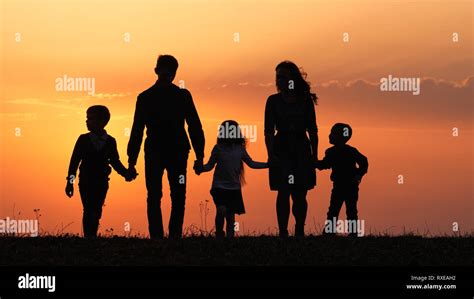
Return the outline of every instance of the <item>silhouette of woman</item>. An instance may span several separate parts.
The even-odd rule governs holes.
[[[313,189],[316,184],[316,173],[312,163],[317,162],[318,142],[315,108],[317,98],[315,94],[311,92],[309,83],[305,81],[306,73],[300,71],[297,65],[290,61],[283,61],[276,66],[276,85],[278,93],[272,95],[267,99],[265,111],[265,140],[269,162],[269,175],[270,189],[278,191],[276,206],[280,237],[288,237],[288,225],[290,210],[290,195],[293,201],[292,212],[295,218],[295,236],[304,236],[304,228],[307,211],[306,195],[308,190]]]

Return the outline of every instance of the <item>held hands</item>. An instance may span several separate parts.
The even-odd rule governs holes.
[[[196,174],[199,175],[203,172],[203,161],[202,159],[198,159],[194,161],[194,165],[193,168]]]
[[[134,166],[130,165],[127,171],[127,172],[124,177],[127,182],[131,182],[131,181],[135,180],[138,175],[138,174]]]
[[[322,160],[317,160],[314,162],[313,163],[314,168],[319,169],[317,170],[322,170],[324,169],[321,164]]]

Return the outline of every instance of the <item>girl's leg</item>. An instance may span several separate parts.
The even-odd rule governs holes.
[[[293,190],[291,194],[293,202],[292,211],[295,218],[295,236],[304,236],[304,229],[307,212],[307,202],[306,198],[307,192],[306,190]]]
[[[229,210],[226,214],[226,234],[228,238],[233,238],[234,236],[234,231],[235,215],[233,212],[229,212]]]
[[[281,237],[287,237],[288,235],[288,225],[290,210],[290,205],[289,201],[290,196],[290,192],[286,190],[279,190],[278,193],[276,203],[277,216],[279,229],[279,233]]]
[[[223,205],[216,207],[216,215],[215,222],[216,236],[217,238],[221,238],[224,237],[224,233],[223,229],[224,225],[224,219],[226,215],[226,207]]]

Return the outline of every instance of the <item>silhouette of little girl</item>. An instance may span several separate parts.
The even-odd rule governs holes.
[[[241,186],[245,184],[243,162],[245,162],[250,168],[259,169],[268,168],[267,162],[254,162],[246,151],[246,141],[237,122],[232,120],[226,120],[220,126],[217,142],[212,151],[211,156],[207,164],[202,166],[195,162],[194,169],[197,174],[210,171],[216,166],[210,193],[216,206],[216,216],[215,221],[216,233],[216,237],[220,238],[224,237],[224,220],[226,220],[226,233],[228,238],[234,237],[234,230],[235,214],[245,214],[245,209],[241,190]]]

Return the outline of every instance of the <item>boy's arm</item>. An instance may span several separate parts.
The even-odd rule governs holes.
[[[82,146],[83,148],[81,137],[79,137],[75,144],[72,155],[70,160],[67,177],[68,183],[72,184],[73,182],[76,177],[76,173],[80,163],[82,159]]]
[[[253,161],[246,150],[245,148],[244,150],[242,159],[250,168],[257,169],[261,169],[268,168],[268,163],[266,162],[261,162]]]
[[[127,177],[129,173],[127,168],[124,166],[120,160],[119,154],[117,148],[116,140],[112,138],[112,145],[111,154],[109,158],[109,162],[115,171],[123,177]]]
[[[367,157],[366,157],[357,150],[355,151],[356,161],[356,162],[358,166],[357,173],[357,175],[361,178],[367,173],[368,169],[368,161]]]
[[[323,160],[319,160],[317,163],[316,168],[320,170],[329,169],[333,166],[332,165],[331,153],[329,149],[327,149],[324,156]]]
[[[74,147],[69,166],[68,170],[68,174],[66,178],[67,182],[66,185],[65,192],[68,197],[72,197],[74,193],[74,189],[73,184],[75,180],[78,167],[82,158],[82,146],[81,137],[79,137]]]

